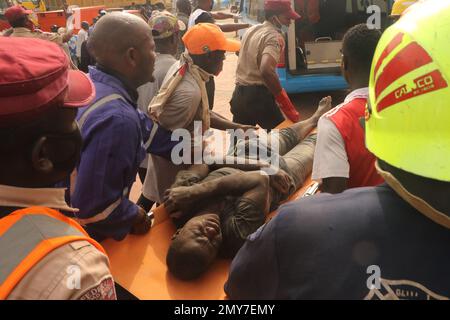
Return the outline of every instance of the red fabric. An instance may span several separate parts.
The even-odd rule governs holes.
[[[6,18],[10,23],[15,21],[29,14],[33,13],[33,11],[31,10],[27,10],[18,4],[7,9],[4,14]]]
[[[5,20],[0,17],[0,32],[1,32],[7,29],[11,28],[11,27],[7,20]]]
[[[298,13],[302,16],[302,19],[308,19],[309,23],[314,24],[319,22],[320,20],[320,5],[319,0],[296,0],[295,2]]]
[[[295,20],[301,18],[301,16],[299,15],[292,9],[290,0],[266,0],[264,4],[264,9],[267,10],[288,14],[290,19]]]
[[[359,119],[364,116],[365,111],[366,99],[361,98],[357,98],[340,107],[338,111],[328,117],[335,125],[343,138],[350,168],[348,187],[351,188],[369,186],[375,186],[385,182],[375,169],[375,157],[365,146],[365,138],[364,131],[360,124]]]
[[[276,101],[283,112],[289,119],[290,120],[294,122],[298,122],[300,119],[300,115],[293,104],[292,103],[288,96],[286,91],[283,89],[277,97],[275,97]]]

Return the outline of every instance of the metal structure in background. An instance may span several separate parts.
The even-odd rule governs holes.
[[[343,35],[348,28],[359,23],[367,22],[371,14],[369,9],[373,4],[381,8],[381,27],[383,31],[390,23],[388,16],[394,0],[319,0],[321,20],[314,25],[308,25],[308,22],[292,22],[286,35],[285,61],[281,61],[277,69],[283,88],[289,93],[295,93],[342,90],[348,87],[340,72],[341,54],[340,49]],[[240,0],[240,13],[245,23],[255,24],[264,22],[264,0]],[[310,39],[302,39],[301,35],[303,28],[313,30],[314,37]],[[299,11],[295,6],[297,1],[291,0],[294,8]]]

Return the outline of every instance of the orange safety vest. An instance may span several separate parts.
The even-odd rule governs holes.
[[[77,241],[88,241],[100,251],[106,255],[106,253],[102,246],[88,235],[84,229],[75,221],[52,209],[44,207],[30,207],[25,209],[17,210],[0,220],[0,300],[6,299],[15,287],[32,268],[48,254],[54,250],[66,244]]]

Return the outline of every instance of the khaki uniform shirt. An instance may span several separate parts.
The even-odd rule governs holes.
[[[278,62],[279,62],[282,50],[284,49],[284,39],[281,33],[272,23],[265,21],[263,24],[257,25],[250,28],[245,34],[242,40],[241,44],[236,75],[236,80],[237,84],[246,86],[251,85],[263,85],[264,83],[260,70],[261,59],[264,54],[269,54]]]
[[[76,241],[57,248],[47,255],[32,268],[9,294],[8,300],[24,299],[31,300],[52,299],[65,300],[69,299],[98,300],[117,299],[113,279],[109,269],[109,260],[105,255],[87,241]],[[7,207],[24,208],[32,206],[43,206],[62,211],[71,212],[78,211],[67,205],[64,199],[64,189],[40,189],[22,188],[0,185],[0,207]]]
[[[158,92],[160,86],[161,86],[169,68],[177,61],[172,55],[168,54],[164,54],[156,53],[156,57],[155,62],[153,75],[155,79],[154,82],[149,82],[141,86],[137,90],[139,95],[137,103],[139,108],[143,113],[148,114],[148,107],[150,103],[153,98]],[[147,152],[145,159],[141,162],[140,168],[147,168],[149,155]]]
[[[193,77],[188,69],[185,75],[167,102],[161,115],[158,120],[162,126],[172,131],[183,128],[191,132],[194,130],[194,121],[202,121],[202,103],[201,89]],[[164,193],[173,183],[178,172],[186,169],[189,165],[175,165],[170,161],[161,157],[149,154],[148,168],[143,187],[143,195],[147,198],[158,203],[162,203]],[[179,67],[179,62],[175,62],[168,71],[164,82],[170,79],[171,75],[174,74]]]
[[[56,33],[51,33],[39,31],[32,31],[27,28],[21,27],[17,27],[19,28],[13,28],[13,33],[9,36],[14,37],[21,37],[36,38],[51,41],[57,43],[58,45],[62,45],[63,41],[62,40],[62,36]]]

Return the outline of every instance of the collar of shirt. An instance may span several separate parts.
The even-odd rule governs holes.
[[[29,29],[25,27],[15,27],[17,28],[13,28],[13,32],[16,34],[21,33],[31,33],[33,32]]]
[[[125,98],[126,98],[135,108],[137,104],[138,94],[137,90],[132,88],[128,85],[126,80],[115,72],[103,66],[96,64],[98,65],[94,67],[89,65],[89,75],[91,79],[95,82],[99,82],[111,87],[116,90]]]
[[[363,87],[365,88],[360,88],[353,91],[345,97],[344,103],[348,103],[355,99],[361,98],[366,99],[367,99],[369,95],[369,91],[368,87]]]
[[[382,170],[379,165],[377,160],[375,164],[377,170],[380,175],[384,178],[386,183],[405,201],[413,207],[418,211],[436,223],[450,230],[450,217],[444,213],[436,209],[424,200],[414,195],[408,191],[394,175],[389,172]]]
[[[367,87],[363,88],[360,88],[353,91],[349,94],[346,97],[343,103],[340,104],[333,108],[322,116],[322,118],[328,118],[337,113],[340,109],[353,101],[353,100],[358,99],[368,99],[369,91]]]
[[[25,208],[33,206],[41,206],[59,210],[69,212],[78,212],[78,209],[70,207],[65,200],[65,188],[24,188],[5,185],[0,185],[0,207],[12,207]]]
[[[274,30],[274,31],[278,31],[276,32],[280,33],[280,29],[277,28],[274,24],[269,21],[267,21],[267,20],[263,22],[263,26]]]

